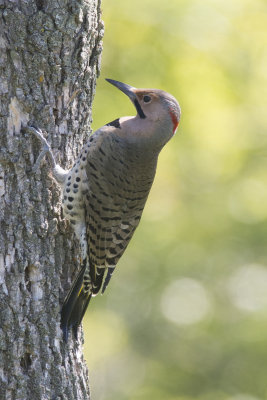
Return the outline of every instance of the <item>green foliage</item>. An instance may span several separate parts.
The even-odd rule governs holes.
[[[121,115],[130,115],[135,112],[127,98],[104,81],[104,77],[116,79],[137,87],[150,87],[161,88],[173,94],[179,100],[182,110],[182,118],[177,134],[161,153],[156,179],[140,225],[116,272],[106,293],[90,304],[85,320],[85,349],[91,376],[91,384],[94,398],[100,400],[194,400],[262,400],[267,398],[266,370],[267,358],[267,156],[266,114],[267,94],[267,4],[265,0],[134,0],[103,0],[103,17],[106,27],[101,75],[94,104],[94,130]]]

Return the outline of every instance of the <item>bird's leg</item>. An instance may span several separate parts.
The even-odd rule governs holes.
[[[31,126],[28,126],[28,131],[35,135],[41,142],[42,144],[42,150],[37,159],[32,169],[34,173],[35,172],[39,169],[40,165],[41,162],[46,155],[48,155],[52,168],[53,177],[55,178],[57,182],[61,184],[64,183],[66,177],[69,171],[62,168],[56,163],[51,147],[43,135],[43,133],[39,128],[37,129]]]

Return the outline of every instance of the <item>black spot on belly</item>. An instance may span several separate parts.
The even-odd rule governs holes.
[[[108,126],[115,126],[113,127],[117,128],[121,129],[120,120],[119,118],[105,125]]]

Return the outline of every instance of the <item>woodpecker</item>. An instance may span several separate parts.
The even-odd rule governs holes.
[[[43,135],[42,131],[33,127],[29,128],[32,133],[40,139],[43,145],[43,149],[37,160],[34,169],[38,168],[43,157],[48,154],[51,162],[53,175],[62,188],[62,206],[64,215],[70,222],[80,243],[81,253],[81,267],[64,301],[61,312],[61,324],[64,340],[68,340],[69,330],[73,330],[75,337],[91,297],[96,296],[99,292],[104,293],[119,260],[128,245],[139,222],[155,176],[158,156],[164,145],[172,138],[179,124],[181,111],[177,100],[171,95],[164,91],[156,89],[139,89],[115,80],[107,79],[107,81],[116,87],[129,97],[136,109],[138,115],[127,117],[120,117],[100,128],[91,135],[71,169],[67,171],[57,165],[50,147]]]

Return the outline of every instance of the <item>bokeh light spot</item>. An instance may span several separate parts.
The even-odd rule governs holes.
[[[230,296],[235,306],[243,310],[252,312],[259,311],[267,307],[267,267],[259,264],[251,264],[242,267],[237,270],[230,279],[229,284],[229,290]]]
[[[175,323],[184,325],[197,323],[198,322],[205,318],[210,309],[210,301],[204,287],[198,281],[188,278],[182,278],[168,285],[164,291],[161,300],[161,307],[163,315],[169,320]]]

